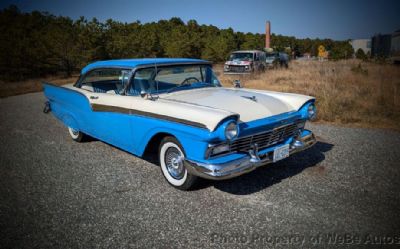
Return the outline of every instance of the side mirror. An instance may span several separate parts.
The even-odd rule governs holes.
[[[160,97],[156,96],[153,96],[151,93],[151,92],[146,91],[142,90],[140,93],[140,95],[141,97],[146,99],[149,100],[155,101],[156,100]]]
[[[233,82],[233,86],[236,88],[242,88],[241,81],[239,80],[234,80]]]
[[[147,97],[148,96],[148,92],[143,90],[140,92],[140,96],[143,98]]]

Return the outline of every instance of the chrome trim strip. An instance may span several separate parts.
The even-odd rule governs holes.
[[[42,83],[45,84],[49,85],[53,87],[61,88],[64,90],[71,91],[75,93],[79,94],[85,97],[88,101],[91,107],[92,111],[97,112],[111,112],[125,114],[130,114],[143,116],[155,118],[183,124],[191,126],[208,130],[208,129],[205,124],[194,122],[188,120],[180,119],[169,116],[153,113],[140,111],[138,110],[125,108],[121,107],[105,105],[97,104],[90,104],[88,97],[84,94],[78,91],[76,91],[72,89],[60,86],[58,86],[52,83],[44,82]]]
[[[258,157],[263,159],[256,160],[249,154],[242,158],[225,163],[219,164],[214,164],[200,163],[186,159],[184,163],[187,170],[192,174],[203,178],[215,180],[221,180],[233,178],[252,171],[257,168],[264,165],[269,164],[273,162],[269,154],[272,152],[262,155],[258,154]],[[290,148],[290,155],[301,151],[309,148],[317,142],[313,133],[311,133],[299,139],[305,144],[302,148]]]
[[[130,114],[144,116],[159,119],[165,120],[182,124],[192,126],[198,128],[207,129],[206,125],[188,120],[181,119],[172,117],[170,116],[164,115],[148,112],[140,111],[135,109],[131,109],[114,106],[103,105],[99,104],[92,104],[91,106],[93,111],[96,112],[110,112],[126,114]]]

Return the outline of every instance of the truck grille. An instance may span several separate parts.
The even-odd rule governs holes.
[[[290,137],[295,135],[298,130],[297,123],[289,124],[275,128],[272,130],[267,131],[253,135],[248,136],[240,138],[234,141],[230,145],[230,151],[248,152],[251,148],[252,144],[257,143],[258,147],[260,150],[281,142],[282,142]]]
[[[234,65],[230,65],[229,67],[229,71],[234,72],[245,72],[245,66]]]

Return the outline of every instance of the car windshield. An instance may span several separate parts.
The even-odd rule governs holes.
[[[253,54],[251,53],[232,53],[230,56],[229,60],[232,61],[236,60],[241,61],[249,61],[253,60]]]
[[[176,65],[172,66],[157,66],[157,72],[156,67],[146,68],[137,70],[134,76],[129,93],[132,95],[137,95],[143,92],[155,94],[169,93],[175,91],[204,87],[216,87],[221,86],[210,65]]]

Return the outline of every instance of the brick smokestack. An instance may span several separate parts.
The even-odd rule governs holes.
[[[265,48],[270,48],[271,31],[271,26],[270,21],[267,21],[266,24],[265,42]]]

